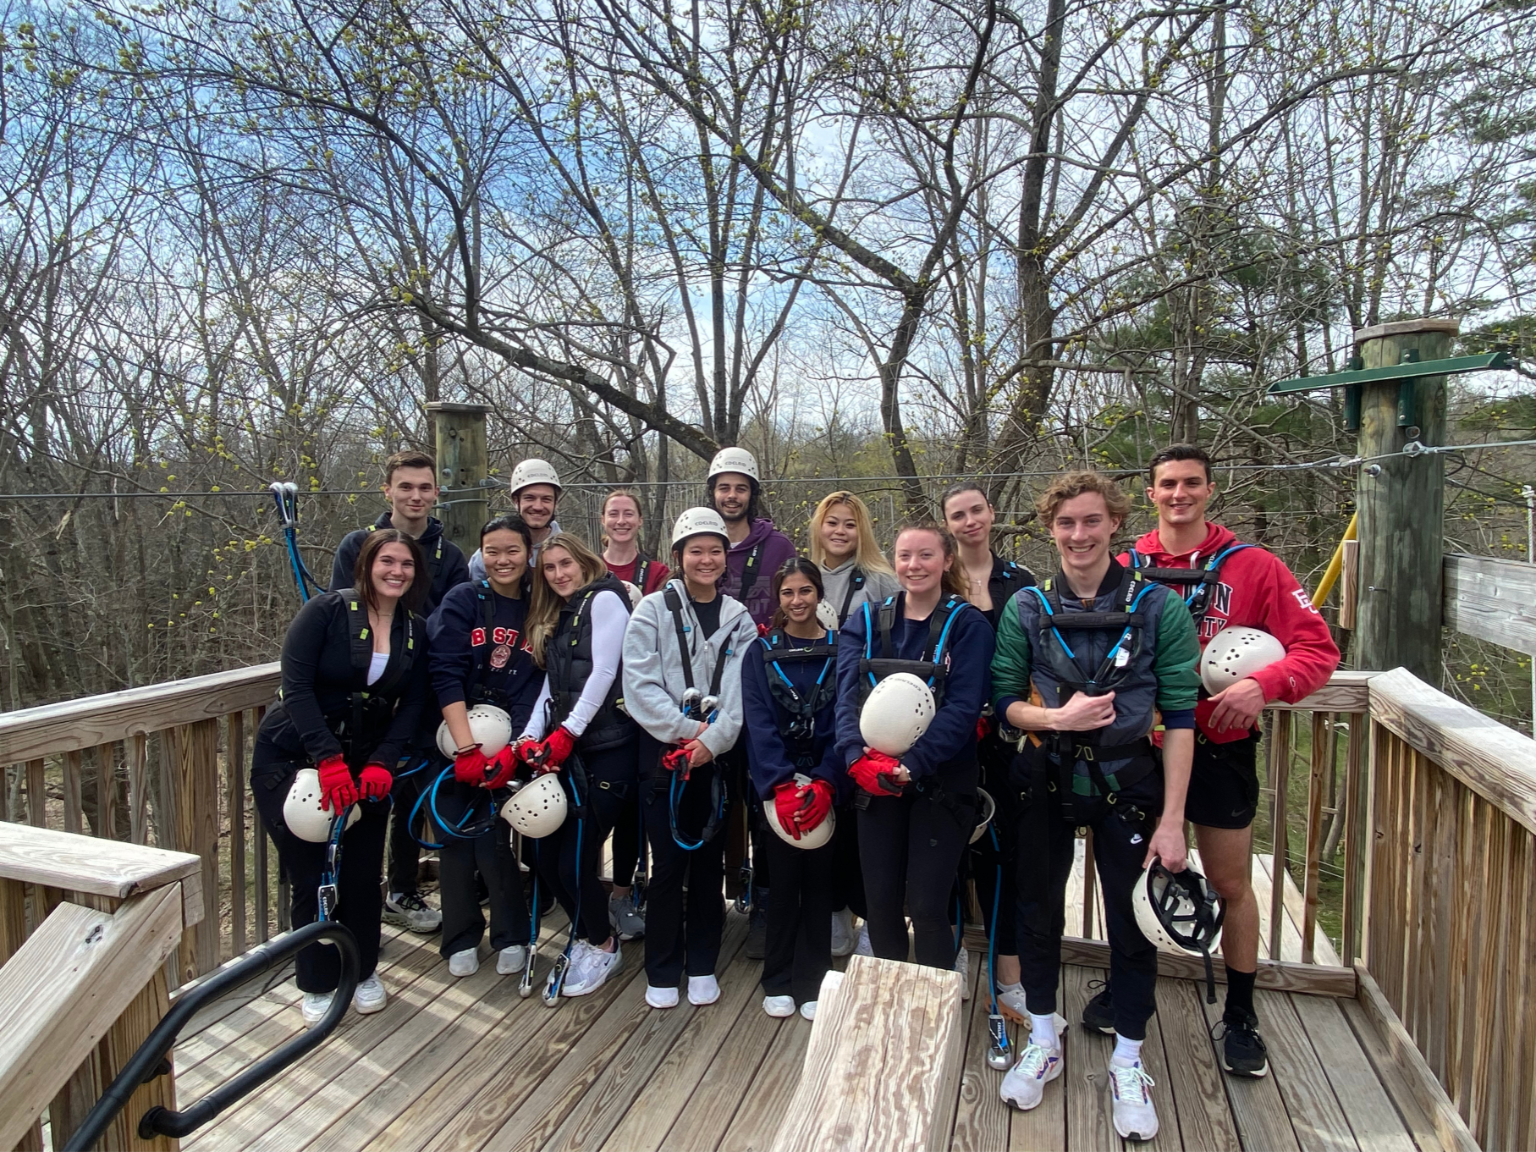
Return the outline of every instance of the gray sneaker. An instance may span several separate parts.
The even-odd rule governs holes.
[[[390,893],[384,903],[382,918],[384,922],[405,928],[417,934],[431,934],[440,930],[442,919],[441,913],[428,905],[417,892],[405,893]]]
[[[609,915],[611,927],[621,940],[627,942],[645,936],[645,918],[635,907],[630,896],[610,896],[609,905]]]

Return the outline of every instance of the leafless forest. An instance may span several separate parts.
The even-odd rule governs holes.
[[[1044,562],[1028,509],[1039,475],[1071,460],[1132,469],[1169,438],[1201,440],[1229,467],[1222,514],[1240,533],[1278,548],[1306,578],[1324,563],[1351,509],[1349,468],[1273,469],[1352,452],[1335,397],[1322,391],[1276,403],[1263,390],[1276,379],[1344,368],[1353,328],[1421,314],[1460,318],[1464,351],[1506,347],[1533,357],[1526,307],[1536,241],[1536,7],[1528,0],[1251,0],[1247,4],[1102,1],[616,0],[175,0],[163,5],[12,4],[0,11],[0,420],[1,707],[9,708],[271,659],[296,600],[265,485],[287,479],[301,486],[305,556],[323,574],[336,538],[376,514],[377,461],[402,445],[433,446],[424,400],[486,401],[499,467],[536,448],[573,481],[646,483],[653,529],[689,495],[716,445],[741,442],[760,452],[775,513],[793,528],[835,476],[869,492],[884,523],[921,504],[953,473],[987,476],[1021,556]],[[1529,449],[1477,450],[1451,461],[1449,539],[1465,550],[1524,555]],[[1509,374],[1458,384],[1454,436],[1468,444],[1536,436],[1529,380]],[[562,520],[591,532],[588,489],[572,488]],[[1529,715],[1528,676],[1505,654],[1514,694]]]

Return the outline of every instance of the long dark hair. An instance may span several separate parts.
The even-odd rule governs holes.
[[[430,578],[424,553],[415,538],[397,528],[374,529],[366,534],[354,568],[354,588],[369,609],[374,611],[378,609],[377,595],[371,579],[371,571],[377,554],[386,544],[399,543],[407,547],[415,564],[412,582],[399,602],[409,610],[419,613],[427,594]]]
[[[504,530],[510,531],[518,535],[523,539],[529,559],[529,566],[532,567],[533,545],[531,530],[521,516],[515,513],[503,513],[486,522],[480,530],[480,538],[483,542],[485,537],[495,531]]]
[[[803,557],[795,556],[788,559],[773,575],[771,589],[775,610],[770,622],[770,628],[776,630],[785,627],[787,623],[787,617],[779,603],[780,591],[785,580],[791,575],[799,574],[807,578],[815,589],[819,601],[825,597],[824,582],[818,565]]]

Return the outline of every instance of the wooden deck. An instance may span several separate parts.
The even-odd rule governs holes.
[[[350,1014],[326,1045],[181,1145],[202,1152],[241,1149],[433,1149],[738,1150],[766,1148],[791,1100],[811,1026],[799,1018],[772,1020],[760,1010],[759,965],[742,957],[746,919],[730,914],[722,957],[720,1003],[655,1012],[643,1004],[642,943],[626,947],[624,968],[599,993],[546,1009],[537,995],[520,1000],[515,977],[498,977],[489,962],[471,979],[452,980],[431,939],[387,930],[380,968],[392,999],[384,1012],[366,1018]],[[1261,1081],[1238,1082],[1220,1073],[1206,1024],[1216,1018],[1196,984],[1164,978],[1145,1053],[1163,1125],[1155,1149],[1431,1150],[1442,1147],[1431,1124],[1357,1002],[1300,994],[1259,992],[1273,1074]],[[1034,1113],[1012,1112],[997,1096],[1001,1075],[985,1066],[987,1001],[973,994],[967,1005],[966,1067],[955,1105],[950,1146],[955,1151],[1120,1148],[1109,1122],[1104,1070],[1113,1042],[1074,1026],[1067,1036],[1067,1072]],[[286,973],[208,1008],[176,1052],[177,1090],[183,1106],[302,1027],[296,990]],[[1075,1022],[1099,971],[1065,969],[1062,1011]],[[985,968],[985,953],[971,954],[972,989]],[[556,948],[552,929],[545,934],[541,976]]]

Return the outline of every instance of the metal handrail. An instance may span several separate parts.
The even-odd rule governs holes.
[[[82,1152],[93,1147],[119,1113],[127,1106],[135,1089],[167,1071],[168,1060],[181,1031],[203,1005],[256,978],[312,944],[331,943],[340,950],[341,968],[339,983],[326,1013],[316,1024],[249,1067],[182,1112],[155,1105],[138,1122],[139,1138],[148,1140],[160,1135],[179,1138],[186,1136],[322,1043],[340,1022],[359,984],[359,954],[352,932],[342,924],[321,920],[265,942],[195,987],[185,991],[116,1077],[78,1128],[62,1146],[65,1152]]]

